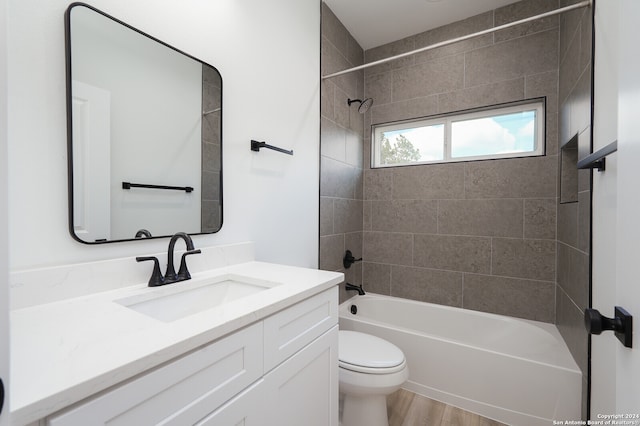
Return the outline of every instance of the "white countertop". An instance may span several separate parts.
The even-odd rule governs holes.
[[[232,274],[281,284],[250,296],[170,322],[163,322],[137,312],[113,301],[143,292],[191,283],[187,281],[150,289],[144,284],[11,311],[11,419],[13,424],[26,424],[44,417],[85,398],[254,322],[258,321],[286,307],[342,282],[344,274],[332,272],[251,261],[192,274],[193,282],[225,274]]]

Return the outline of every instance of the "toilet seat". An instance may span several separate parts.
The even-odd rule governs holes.
[[[339,330],[339,367],[348,370],[361,373],[372,374],[390,374],[403,370],[406,366],[406,361],[403,353],[398,347],[387,341],[372,335],[358,332],[343,330]]]

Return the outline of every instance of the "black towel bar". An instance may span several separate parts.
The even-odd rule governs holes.
[[[267,144],[265,144],[267,143],[262,141],[251,140],[251,150],[259,152],[260,148],[266,148],[274,150],[285,154],[292,155],[293,155],[293,150],[288,150]]]
[[[130,190],[133,187],[143,188],[158,189],[175,190],[184,191],[188,193],[192,192],[195,188],[188,186],[184,187],[172,186],[158,185],[146,184],[142,184],[126,182],[122,182],[122,189]]]
[[[604,171],[606,162],[606,156],[617,151],[617,140],[608,145],[580,160],[577,164],[577,169],[597,169],[597,171]]]

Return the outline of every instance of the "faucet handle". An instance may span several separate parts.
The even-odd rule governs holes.
[[[350,250],[346,250],[345,254],[343,258],[343,265],[345,269],[348,269],[353,263],[364,260],[361,258],[355,258]]]
[[[199,248],[194,250],[189,250],[182,254],[181,261],[179,269],[177,276],[179,280],[188,280],[192,277],[191,276],[188,270],[186,262],[186,256],[194,254],[198,254],[202,252]]]
[[[154,266],[152,274],[148,282],[148,286],[152,287],[164,285],[165,284],[164,279],[160,270],[159,261],[156,257],[136,257],[136,262],[149,261],[154,261]]]

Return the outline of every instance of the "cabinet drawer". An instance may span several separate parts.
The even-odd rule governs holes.
[[[153,424],[166,425],[177,425],[194,424],[262,376],[263,336],[262,323],[257,323],[177,360],[61,414],[55,415],[49,418],[48,424],[52,426],[64,426],[119,425],[123,426]]]
[[[338,300],[338,288],[335,286],[327,290],[265,319],[264,324],[264,372],[269,371],[286,359],[294,354],[336,324],[338,320],[337,308]]]

